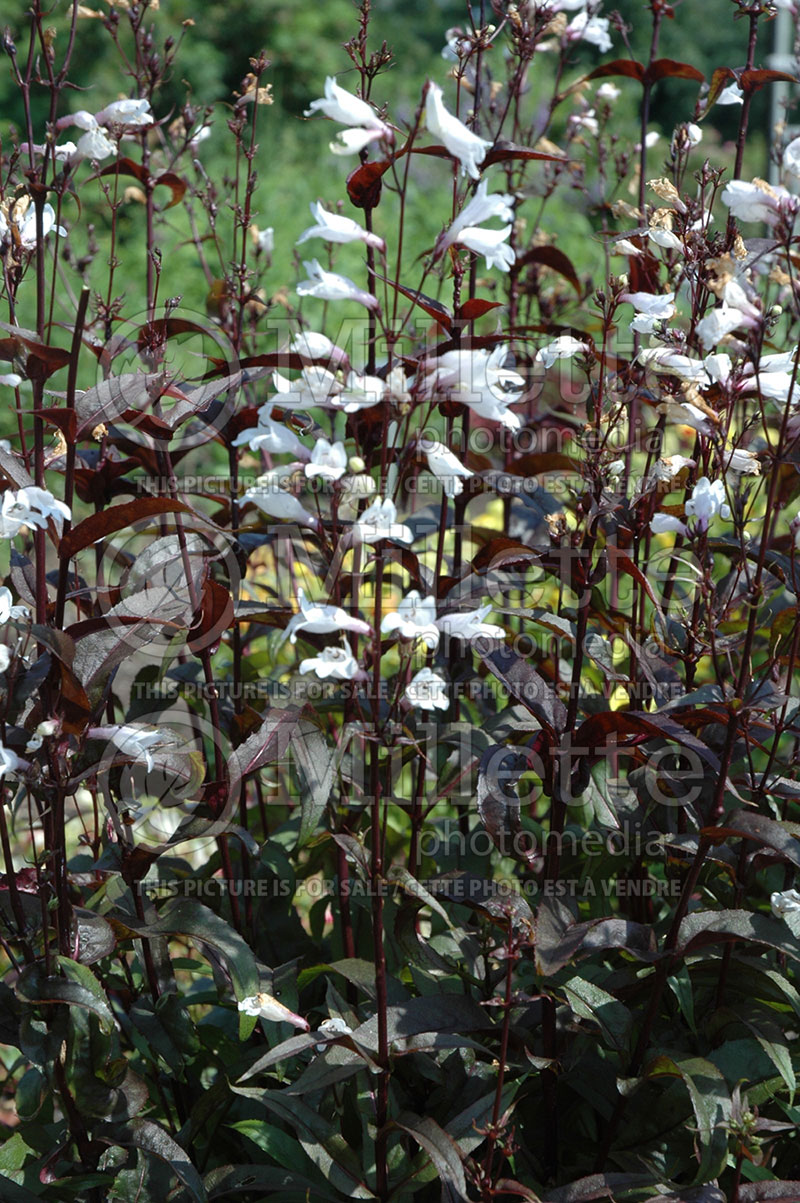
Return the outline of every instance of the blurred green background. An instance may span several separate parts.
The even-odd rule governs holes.
[[[321,96],[326,75],[336,74],[343,86],[355,88],[356,77],[342,44],[357,31],[357,8],[348,0],[290,4],[280,0],[162,0],[159,9],[147,13],[146,24],[153,27],[153,48],[158,53],[166,38],[183,39],[176,61],[154,101],[155,115],[169,125],[186,101],[216,107],[212,132],[197,154],[222,194],[234,164],[233,140],[227,125],[233,95],[250,67],[248,58],[263,48],[273,64],[266,77],[272,84],[275,104],[259,110],[258,184],[253,217],[258,226],[275,228],[274,263],[262,282],[268,296],[294,284],[302,270],[295,265],[294,241],[310,221],[308,202],[321,198],[332,205],[344,198],[344,211],[358,216],[345,197],[345,179],[357,159],[333,157],[327,146],[337,127],[323,119],[306,120],[301,114],[311,99]],[[395,62],[374,84],[373,100],[389,103],[391,118],[399,124],[411,118],[426,77],[444,81],[451,65],[440,56],[448,26],[466,25],[466,7],[451,0],[373,0],[370,47],[377,50],[384,38],[394,52]],[[696,64],[709,77],[715,66],[742,64],[748,28],[730,0],[686,0],[663,25],[660,54]],[[112,99],[134,92],[124,61],[100,19],[81,18],[69,78],[82,89],[64,93],[61,112],[84,107],[96,112]],[[99,248],[92,262],[82,264],[83,275],[94,288],[102,289],[107,273],[109,213],[86,164],[79,169],[80,197],[65,201],[64,222],[71,230],[74,255],[64,274],[78,284],[74,264],[94,241]],[[439,160],[418,160],[412,173],[405,262],[412,283],[411,261],[431,244],[449,215],[448,168]],[[182,295],[184,307],[204,311],[207,291],[182,205],[165,212],[156,237],[165,257],[161,298]],[[594,238],[600,216],[587,214],[584,194],[561,191],[558,204],[547,210],[547,232],[583,271],[601,268],[601,244]],[[121,209],[118,275],[113,292],[125,295],[129,313],[144,294],[143,210],[131,202]],[[651,125],[669,135],[677,122],[692,119],[698,86],[690,81],[667,80],[655,89]],[[721,163],[729,163],[740,110],[735,106],[716,109],[701,150]],[[615,7],[629,26],[632,53],[646,60],[650,37],[649,6],[641,0],[621,0]],[[636,142],[639,87],[633,80],[616,80],[623,91],[614,111],[613,133]],[[766,174],[767,89],[754,103],[748,161],[753,173]],[[23,129],[23,109],[6,59],[0,78],[0,112],[4,114],[3,147],[8,150],[8,125]],[[530,73],[528,103],[532,114],[552,93],[554,55],[539,54]],[[614,33],[614,50],[604,55],[590,45],[576,45],[567,81],[578,79],[601,60],[628,56],[622,37]],[[26,4],[10,0],[4,17],[24,63],[27,49]],[[101,0],[86,0],[86,8],[118,14],[118,40],[124,56],[133,51],[128,16]],[[57,63],[65,46],[69,5],[64,0],[54,5],[47,20],[56,30]],[[363,253],[346,246],[337,253],[337,270],[363,280]],[[376,227],[392,247],[396,210],[390,200],[376,213]],[[43,135],[48,103],[47,90],[39,85],[32,95],[37,136]],[[573,103],[568,101],[557,108],[550,136],[558,143]],[[649,174],[660,175],[666,139],[650,154]],[[772,26],[765,27],[757,58],[761,64],[771,52]],[[325,257],[325,246],[317,241],[304,245],[302,258]],[[496,79],[504,76],[500,45],[489,56]],[[70,319],[69,291],[59,291],[62,321]],[[220,219],[222,232],[231,218],[223,201]],[[533,219],[531,204],[521,211]],[[452,84],[445,95],[452,102]]]

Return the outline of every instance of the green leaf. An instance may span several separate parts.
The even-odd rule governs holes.
[[[453,1197],[453,1191],[456,1197],[464,1200],[468,1199],[467,1188],[460,1150],[454,1140],[430,1117],[420,1117],[411,1112],[404,1112],[394,1121],[394,1125],[409,1133],[425,1151],[430,1158],[443,1184],[450,1192],[449,1197]]]
[[[646,1067],[646,1076],[652,1078],[661,1076],[680,1077],[687,1088],[696,1120],[699,1166],[694,1179],[696,1183],[708,1183],[722,1172],[726,1165],[728,1139],[726,1125],[730,1115],[731,1101],[723,1074],[711,1062],[702,1058],[691,1058],[678,1062],[667,1056],[659,1056]]]
[[[17,995],[23,1001],[34,1004],[61,1003],[71,1007],[78,1007],[91,1011],[98,1017],[102,1031],[108,1033],[115,1029],[116,1023],[105,992],[89,968],[67,958],[59,957],[57,962],[68,976],[45,976],[39,963],[25,968],[17,983]]]
[[[202,1179],[183,1148],[159,1125],[148,1119],[137,1119],[123,1125],[103,1125],[96,1131],[97,1138],[107,1144],[136,1148],[159,1159],[168,1165],[174,1174],[198,1203],[206,1203],[207,1195]]]
[[[593,982],[575,976],[559,988],[565,992],[571,1009],[577,1016],[597,1022],[603,1032],[607,1043],[621,1051],[628,1047],[628,1039],[632,1023],[632,1017],[627,1007]]]

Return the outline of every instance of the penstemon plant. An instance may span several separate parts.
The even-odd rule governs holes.
[[[721,0],[713,12],[734,25],[743,66],[702,69],[664,52],[681,23],[688,44],[697,5],[648,0],[631,25],[593,0],[483,0],[465,9],[415,92],[362,0],[340,62],[302,109],[323,166],[271,163],[259,147],[282,116],[268,50],[245,59],[224,106],[176,100],[175,76],[199,31],[155,3],[45,6],[37,0],[2,40],[20,119],[0,144],[1,359],[6,418],[0,450],[0,921],[3,1094],[0,1200],[411,1200],[764,1200],[800,1198],[796,1095],[800,946],[798,720],[800,457],[798,234],[800,139],[790,133],[793,72],[763,67],[776,18],[797,25],[789,0]],[[89,26],[108,43],[117,96],[85,88],[80,34]],[[308,175],[310,223],[294,237],[271,221],[271,198]],[[791,87],[765,166],[760,103],[780,83]]]

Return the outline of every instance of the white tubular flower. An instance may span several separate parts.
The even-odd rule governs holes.
[[[427,459],[429,469],[442,483],[445,495],[449,497],[455,497],[463,493],[463,485],[462,480],[474,476],[473,472],[465,467],[451,450],[441,443],[424,440],[422,446]]]
[[[745,475],[751,475],[755,476],[761,474],[761,463],[753,452],[739,448],[724,452],[723,460],[723,470],[736,476]]]
[[[664,228],[654,227],[648,228],[648,238],[657,245],[665,249],[683,250],[683,243],[672,231]]]
[[[429,81],[426,99],[426,120],[428,128],[432,135],[440,139],[449,153],[460,162],[462,167],[476,181],[480,175],[480,167],[493,143],[481,138],[470,130],[456,117],[447,111],[443,101],[443,90],[435,83]]]
[[[0,673],[4,673],[9,667],[11,660],[11,652],[7,645],[3,644],[0,644]],[[32,750],[26,746],[26,751]]]
[[[111,103],[95,115],[95,119],[99,125],[110,125],[119,126],[129,130],[145,128],[153,123],[154,119],[151,110],[150,102],[146,99],[123,99]]]
[[[366,230],[351,218],[326,210],[320,202],[311,202],[310,208],[315,224],[305,230],[297,240],[296,246],[318,236],[328,242],[345,244],[360,241],[381,251],[385,251],[385,242],[381,237]]]
[[[327,369],[314,365],[304,368],[298,378],[290,380],[274,370],[272,378],[273,385],[278,395],[277,401],[283,407],[301,411],[320,406],[329,407],[334,403],[335,396],[342,391],[343,384],[334,374]]]
[[[0,745],[0,779],[5,778],[9,774],[13,775],[28,767],[28,762],[21,758],[12,750]]]
[[[504,366],[508,354],[506,345],[499,345],[490,353],[484,349],[464,351],[449,351],[425,364],[424,390],[429,394],[437,390],[446,393],[451,399],[468,405],[477,416],[498,422],[514,431],[522,426],[521,418],[507,407],[519,400],[526,383],[517,372]]]
[[[740,328],[755,328],[759,322],[747,312],[723,301],[721,305],[714,308],[697,324],[696,331],[704,349],[714,346],[727,335]]]
[[[425,710],[441,709],[446,710],[450,704],[447,694],[447,683],[443,678],[428,667],[424,667],[416,674],[405,690],[404,699],[417,708]]]
[[[460,233],[457,241],[475,254],[485,256],[487,270],[493,266],[506,273],[513,266],[516,256],[515,250],[506,242],[514,227],[510,224],[500,230],[487,230],[477,227],[466,227]]]
[[[10,591],[5,585],[0,588],[0,625],[5,625],[11,619],[29,618],[31,612],[27,606],[13,603],[13,596]]]
[[[313,449],[310,462],[306,464],[304,469],[306,477],[321,477],[326,480],[337,481],[346,473],[348,458],[343,442],[339,441],[332,444],[323,437],[318,439]]]
[[[90,129],[80,137],[76,146],[76,157],[80,159],[84,158],[94,161],[101,161],[116,153],[117,145],[98,125]]]
[[[297,631],[306,631],[313,634],[325,634],[347,630],[363,635],[371,635],[371,627],[365,622],[353,616],[341,607],[327,604],[315,603],[307,600],[303,589],[298,587],[297,594],[300,611],[293,616],[284,633],[284,639],[288,638],[292,644],[296,643]]]
[[[255,239],[257,252],[268,257],[272,256],[275,248],[274,227],[270,226],[258,231]]]
[[[800,179],[800,137],[796,137],[784,148],[782,159],[783,170],[796,178]]]
[[[622,294],[621,300],[633,305],[636,315],[630,326],[631,330],[640,333],[651,333],[655,330],[657,325],[667,321],[673,317],[676,311],[674,300],[675,296],[674,292],[661,295],[656,295],[643,292]]]
[[[313,101],[305,112],[305,116],[311,116],[318,112],[348,127],[362,127],[367,131],[371,131],[373,137],[381,136],[391,141],[393,137],[391,129],[381,121],[368,103],[348,92],[337,84],[335,77],[327,77],[325,81],[324,97]],[[354,147],[360,150],[361,146]]]
[[[728,183],[722,193],[722,202],[728,207],[731,214],[736,219],[749,222],[763,222],[773,228],[782,219],[793,219],[798,207],[798,198],[791,196],[786,189],[778,185],[771,185],[760,179],[755,179],[751,182],[740,180],[733,180]]]
[[[656,513],[651,520],[650,525],[651,531],[655,534],[678,532],[683,534],[687,534],[687,529],[686,524],[676,517],[660,513]]]
[[[143,761],[148,772],[155,768],[151,749],[174,743],[172,733],[133,724],[123,725],[112,725],[89,728],[87,733],[90,739],[106,739],[113,743],[120,754],[133,761]]]
[[[708,379],[704,362],[690,357],[670,348],[653,347],[641,349],[637,357],[637,361],[659,374],[671,375],[690,382],[699,384],[708,383]]]
[[[378,309],[378,299],[357,286],[351,279],[333,272],[326,271],[317,260],[303,262],[309,279],[297,283],[296,291],[298,295],[313,297],[327,301],[351,300],[363,305],[369,309]]]
[[[376,376],[360,375],[352,371],[347,376],[342,392],[334,400],[334,406],[341,409],[346,413],[353,413],[373,407],[383,401],[386,395],[386,382]]]
[[[345,1036],[352,1035],[353,1030],[345,1021],[338,1017],[333,1017],[322,1021],[318,1026],[317,1031],[327,1037],[332,1038],[339,1036]]]
[[[562,335],[537,351],[535,358],[542,363],[545,369],[549,369],[557,360],[568,359],[579,353],[585,352],[587,348],[585,343],[568,335]]]
[[[605,82],[598,87],[596,94],[596,99],[601,102],[612,103],[616,101],[621,94],[621,89],[609,82]]]
[[[85,110],[79,110],[60,119],[56,124],[57,130],[72,125],[85,131],[78,141],[75,151],[75,157],[101,161],[116,152],[118,144],[105,133],[103,126],[111,125],[120,130],[132,132],[150,126],[154,120],[147,99],[128,99],[111,103],[95,115]]]
[[[281,1023],[288,1023],[303,1031],[310,1032],[310,1026],[306,1020],[290,1010],[269,994],[262,992],[241,1000],[238,1004],[238,1010],[248,1015],[272,1022]]]
[[[488,638],[505,639],[505,633],[502,627],[497,624],[485,623],[484,619],[492,612],[492,604],[487,604],[474,611],[452,613],[437,619],[436,625],[444,635],[461,639],[468,642],[480,638]]]
[[[436,623],[436,603],[434,597],[429,595],[423,599],[418,591],[411,591],[398,605],[397,610],[386,613],[381,621],[381,634],[396,634],[400,639],[416,641],[421,640],[429,650],[434,650],[438,647],[440,636]]]
[[[702,141],[703,133],[701,127],[696,124],[691,122],[686,124],[686,132],[689,145],[693,147],[698,145]]]
[[[337,132],[336,139],[329,144],[329,150],[334,154],[342,156],[360,152],[371,142],[381,140],[387,140],[387,135],[381,130],[375,129],[352,128]]]
[[[24,204],[30,198],[24,197],[11,206],[7,217],[4,211],[0,208],[0,243],[11,240],[15,231],[24,250],[34,250],[37,244],[35,207],[32,203]],[[63,237],[68,233],[64,227],[55,224],[55,210],[47,202],[42,209],[42,233],[44,239],[54,230]]]
[[[391,539],[409,544],[413,543],[413,534],[408,526],[397,522],[397,510],[393,501],[388,497],[384,500],[378,496],[353,525],[352,529],[354,537],[367,544],[374,544],[385,539]]]
[[[315,530],[319,529],[319,519],[307,511],[298,499],[285,487],[283,482],[292,471],[291,467],[276,469],[259,477],[254,488],[246,491],[242,498],[242,504],[251,502],[267,516],[279,520],[296,522]]]
[[[794,889],[772,893],[770,899],[771,908],[772,912],[775,917],[785,919],[788,915],[800,913],[800,893]]]
[[[49,491],[33,486],[16,491],[6,490],[3,495],[2,504],[0,508],[0,538],[14,538],[23,526],[46,529],[48,519],[52,519],[59,534],[62,532],[64,519],[71,519],[71,511],[65,503],[55,498]]]
[[[359,670],[358,664],[349,649],[345,647],[328,647],[315,657],[305,659],[300,663],[299,672],[304,675],[311,672],[321,679],[352,680]]]
[[[711,481],[705,476],[700,478],[694,487],[692,497],[685,503],[685,512],[687,516],[695,517],[696,527],[699,531],[707,530],[711,522],[715,517],[719,516],[728,521],[731,517],[731,512],[725,501],[725,486],[722,480]]]
[[[232,441],[232,446],[248,445],[253,451],[262,451],[271,455],[289,453],[300,459],[307,457],[307,451],[295,433],[282,423],[275,421],[270,417],[272,406],[268,404],[259,410],[258,425],[243,431]]]
[[[742,89],[735,83],[725,87],[717,98],[716,105],[724,105],[743,104],[744,96]]]
[[[325,334],[309,331],[304,331],[295,335],[289,346],[289,352],[309,361],[324,360],[329,362],[333,360],[338,362],[346,359],[346,353],[334,344]]]
[[[609,34],[609,19],[590,15],[585,9],[576,15],[567,27],[566,36],[568,41],[585,41],[595,46],[603,52],[610,50],[613,44]]]
[[[493,230],[486,231],[477,228],[481,223],[497,217],[507,223],[512,223],[514,216],[513,206],[514,198],[511,194],[496,193],[491,196],[487,194],[488,183],[482,179],[474,196],[438,242],[437,253],[441,255],[450,245],[459,244],[486,257],[487,267],[495,266],[506,272],[515,260],[515,253],[510,246],[504,245],[511,232],[512,224],[507,224],[501,231]]]
[[[514,197],[510,194],[495,193],[489,196],[487,180],[481,180],[472,198],[462,210],[441,240],[442,250],[457,240],[462,230],[479,225],[488,220],[496,218],[508,223],[514,220]]]

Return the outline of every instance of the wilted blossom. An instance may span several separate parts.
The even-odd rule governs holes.
[[[13,241],[15,232],[24,250],[33,250],[37,244],[35,207],[29,197],[25,195],[9,206],[0,206],[0,242]],[[55,224],[56,218],[55,211],[49,203],[45,203],[42,212],[42,227],[43,237],[46,238],[53,229],[63,238],[67,232],[62,226]]]
[[[337,84],[335,77],[326,77],[323,98],[312,101],[304,116],[312,116],[316,111],[350,128],[337,134],[338,142],[331,143],[330,148],[335,154],[359,153],[372,141],[381,140],[392,143],[395,138],[390,127],[380,120],[367,102],[346,91]]]
[[[429,650],[434,650],[438,647],[440,636],[436,623],[436,603],[433,596],[422,597],[417,590],[408,593],[398,605],[397,610],[386,613],[381,621],[381,634],[395,634],[403,640],[421,640]]]
[[[464,170],[474,179],[478,179],[480,175],[480,167],[493,143],[481,138],[469,129],[456,117],[447,111],[443,101],[442,88],[430,81],[427,86],[426,107],[426,117],[427,127],[433,136],[440,138],[448,152],[460,162]]]
[[[297,632],[303,630],[313,634],[325,634],[346,630],[365,635],[371,633],[371,627],[365,622],[352,615],[339,606],[312,602],[307,600],[303,588],[298,588],[297,595],[300,611],[294,615],[287,625],[283,638],[288,638],[292,644],[296,643]]]
[[[495,266],[505,272],[515,261],[515,252],[506,242],[511,232],[514,213],[512,208],[514,197],[509,194],[496,193],[491,196],[487,195],[488,183],[482,179],[473,197],[437,243],[437,253],[441,254],[450,246],[456,244],[463,245],[477,254],[485,256],[487,267]],[[494,217],[508,223],[502,230],[485,230],[478,228],[480,224]]]
[[[49,518],[53,521],[60,535],[65,519],[71,519],[71,511],[65,503],[57,499],[48,491],[35,486],[28,486],[17,491],[9,490],[4,491],[0,513],[0,538],[14,538],[24,526],[46,529]]]
[[[310,462],[306,463],[304,469],[306,477],[321,477],[326,480],[337,481],[347,472],[347,454],[343,443],[339,441],[332,444],[325,437],[320,437],[316,442],[312,452]]]
[[[790,889],[785,891],[777,891],[772,893],[770,897],[770,901],[772,913],[776,917],[785,919],[788,915],[797,914],[800,910],[800,893],[794,889]]]
[[[315,657],[305,659],[300,663],[299,672],[304,675],[311,672],[321,679],[351,680],[359,672],[359,666],[349,649],[345,647],[328,647]]]
[[[487,623],[483,620],[492,612],[492,604],[486,604],[473,611],[450,613],[437,620],[437,626],[444,635],[470,641],[480,638],[488,638],[505,639],[505,633],[502,627],[496,624]]]
[[[354,524],[352,529],[354,537],[367,544],[373,544],[384,539],[391,539],[409,544],[413,542],[413,534],[408,526],[397,522],[397,508],[390,498],[382,499],[378,496]]]
[[[424,710],[442,709],[446,710],[449,705],[446,681],[429,667],[425,667],[416,674],[405,690],[404,697],[410,704]]]
[[[352,300],[370,309],[378,308],[377,298],[359,287],[349,278],[324,269],[317,259],[310,261],[304,261],[303,265],[309,278],[298,283],[295,291],[301,296],[308,296],[327,301]]]
[[[311,202],[310,208],[315,224],[304,231],[297,240],[297,246],[312,238],[319,237],[329,242],[345,244],[359,241],[382,251],[385,250],[385,242],[381,237],[365,229],[352,218],[326,210],[320,202]]]
[[[277,1023],[284,1022],[304,1031],[310,1031],[310,1026],[307,1021],[286,1007],[276,999],[267,993],[262,992],[239,1001],[238,1010],[248,1015]]]

